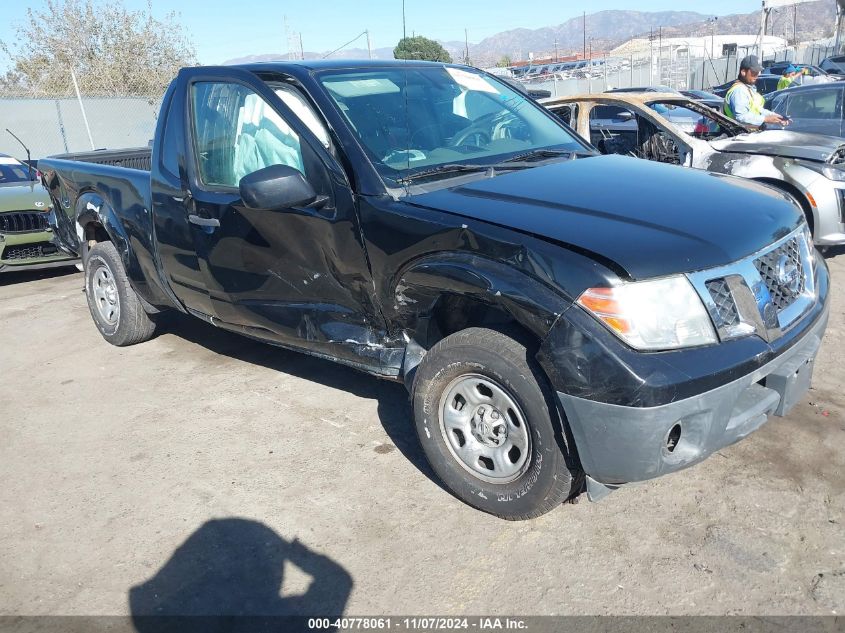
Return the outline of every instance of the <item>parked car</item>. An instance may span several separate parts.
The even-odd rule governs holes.
[[[838,55],[829,57],[823,60],[819,65],[821,69],[829,74],[842,76],[845,75],[845,55]]]
[[[780,130],[772,130],[752,133],[751,129],[695,101],[673,94],[642,94],[573,96],[542,101],[551,111],[562,116],[583,137],[605,154],[621,154],[753,179],[778,189],[795,200],[805,213],[816,244],[823,248],[845,242],[845,145],[841,138]],[[607,114],[610,108],[617,112],[617,120],[624,116],[626,124],[608,123]],[[676,122],[686,116],[697,120],[693,130]],[[674,119],[663,113],[668,111]]]
[[[688,467],[758,428],[770,414],[783,415],[806,393],[828,314],[828,269],[812,246],[804,217],[789,197],[761,185],[617,156],[602,156],[549,112],[497,78],[468,67],[421,62],[326,60],[183,69],[163,98],[153,148],[50,158],[39,162],[53,198],[64,199],[75,213],[56,234],[85,260],[85,288],[92,317],[103,338],[116,345],[139,343],[153,336],[158,311],[176,310],[259,340],[341,362],[380,377],[404,382],[410,390],[417,436],[435,473],[456,496],[479,509],[513,520],[540,515],[583,489],[594,500],[627,482],[640,481]]]
[[[605,135],[609,134],[615,136],[620,134],[637,135],[638,125],[635,114],[627,107],[616,105],[597,105],[591,112],[591,127],[597,130],[601,130]],[[672,108],[657,104],[653,108],[680,129],[692,134],[701,120],[701,116],[690,110],[682,108]]]
[[[504,81],[521,92],[536,100],[539,99],[552,97],[551,91],[543,89],[532,88],[530,84],[526,84],[513,78],[499,76],[499,79]]]
[[[766,95],[777,90],[777,85],[781,77],[776,75],[760,74],[755,84],[758,92],[763,95]],[[724,99],[727,93],[737,80],[734,78],[728,82],[710,89],[710,92]]]
[[[52,208],[49,195],[38,180],[36,171],[33,167],[5,154],[0,154],[0,272],[51,267],[71,264],[77,259],[60,251],[53,242],[53,235],[48,220]]]
[[[764,69],[761,74],[767,75],[771,74],[781,77],[786,69],[790,66],[794,66],[799,69],[805,72],[805,76],[814,78],[821,77],[828,77],[830,74],[820,67],[818,66],[803,64],[794,64],[788,61],[781,62],[777,62]],[[837,76],[835,79],[839,79]]]
[[[724,101],[723,97],[714,94],[703,90],[680,90],[680,94],[696,101],[698,101],[717,111],[722,111]]]
[[[605,93],[630,93],[653,92],[666,93],[675,92],[673,89],[667,86],[660,85],[656,86],[636,87],[618,88],[614,88],[606,90]]]
[[[843,98],[845,98],[845,81],[832,84],[801,86],[775,92],[767,96],[766,107],[791,119],[789,130],[832,135],[840,137],[845,136],[845,129],[843,125]]]

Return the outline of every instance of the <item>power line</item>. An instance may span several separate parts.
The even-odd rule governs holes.
[[[368,35],[368,31],[365,30],[348,42],[339,47],[323,56],[322,59],[325,59],[353,43],[362,37]]]

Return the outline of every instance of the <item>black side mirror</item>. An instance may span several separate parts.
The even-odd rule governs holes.
[[[255,209],[273,209],[309,206],[317,200],[317,193],[300,171],[286,165],[272,165],[247,175],[240,180],[239,185],[240,196],[246,206]]]

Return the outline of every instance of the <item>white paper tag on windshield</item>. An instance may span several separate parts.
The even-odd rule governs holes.
[[[500,92],[482,76],[456,68],[448,68],[447,66],[446,70],[461,87],[468,90],[486,92],[496,94]]]

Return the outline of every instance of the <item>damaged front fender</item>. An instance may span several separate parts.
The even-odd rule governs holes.
[[[469,300],[468,305],[494,307],[540,338],[544,338],[559,315],[571,304],[572,300],[547,285],[504,263],[469,253],[440,253],[416,261],[402,273],[394,293],[394,308],[404,329],[414,333],[417,340],[426,340],[422,331],[420,317],[430,316],[440,301],[447,297],[461,297]]]

